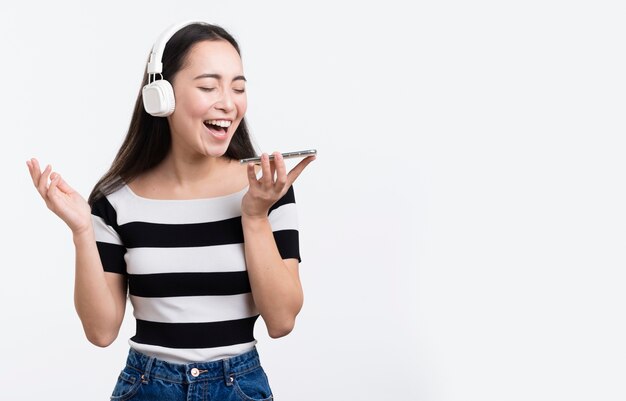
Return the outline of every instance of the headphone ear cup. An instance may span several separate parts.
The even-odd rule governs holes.
[[[171,115],[175,108],[175,99],[172,85],[166,80],[157,80],[143,87],[142,91],[142,95],[144,107],[147,113],[156,117],[165,117]]]

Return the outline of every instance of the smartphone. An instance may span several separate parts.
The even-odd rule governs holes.
[[[306,150],[291,152],[282,153],[283,159],[303,157],[311,156],[312,155],[316,155],[317,151],[316,149],[310,149]],[[240,159],[240,164],[244,164],[246,163],[253,162],[256,164],[260,164],[260,157],[255,157],[251,158]],[[269,159],[271,162],[274,158],[274,156],[270,154]]]

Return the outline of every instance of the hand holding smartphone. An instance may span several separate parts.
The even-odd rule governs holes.
[[[316,149],[310,149],[306,150],[291,152],[282,153],[283,159],[294,158],[305,157],[313,155],[316,155],[317,152]],[[260,164],[261,157],[255,157],[251,158],[240,159],[240,164],[244,164],[246,163],[253,162],[256,164]],[[273,155],[269,155],[269,159],[271,162],[274,158]]]

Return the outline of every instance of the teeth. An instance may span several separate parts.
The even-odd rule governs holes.
[[[205,121],[205,124],[209,124],[214,125],[225,128],[227,128],[231,125],[231,121],[225,120],[209,120]]]

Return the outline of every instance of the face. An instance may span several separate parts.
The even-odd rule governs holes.
[[[189,51],[184,66],[174,77],[172,81],[175,97],[175,111],[168,118],[172,134],[172,146],[180,148],[186,153],[201,156],[219,157],[225,153],[234,133],[244,116],[247,106],[243,68],[241,59],[235,48],[226,41],[204,41],[196,43]]]

